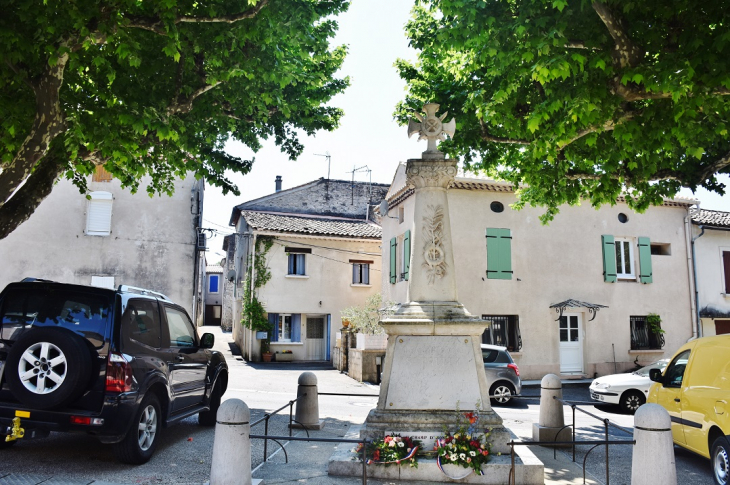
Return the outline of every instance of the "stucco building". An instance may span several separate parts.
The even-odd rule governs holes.
[[[240,204],[232,210],[231,223],[235,228],[235,246],[228,240],[227,247],[235,247],[234,263],[236,288],[233,309],[233,336],[246,358],[252,360],[260,359],[260,342],[254,333],[240,325],[245,283],[253,275],[251,261],[262,256],[271,279],[254,291],[266,310],[272,330],[269,334],[272,352],[291,351],[294,360],[330,361],[336,332],[341,326],[340,310],[350,306],[362,305],[368,297],[379,292],[381,283],[381,227],[372,221],[372,207],[385,197],[388,185],[323,179],[286,190],[281,190],[282,178],[277,176],[274,194]],[[261,240],[269,240],[267,250]]]
[[[697,304],[701,326],[700,331],[702,336],[707,336],[730,333],[730,213],[719,211],[701,209],[693,214],[693,249],[695,257],[697,288]]]
[[[623,201],[596,210],[588,204],[574,207],[561,207],[561,212],[548,226],[540,223],[542,209],[529,207],[518,211],[509,207],[518,200],[510,184],[474,178],[457,177],[448,195],[457,282],[458,299],[470,313],[491,322],[483,341],[507,346],[518,363],[523,379],[540,379],[547,373],[590,377],[616,372],[672,354],[681,345],[696,334],[691,273],[689,210],[695,200],[666,200],[662,206],[649,208],[644,214],[633,213]],[[413,221],[413,190],[405,183],[405,166],[400,164],[387,197],[389,204],[388,217],[383,217],[383,300],[410,302],[406,283],[411,271],[420,271],[415,255],[425,250],[411,246],[410,235],[416,225],[425,221]],[[660,315],[662,333],[653,333],[647,318],[652,312]]]
[[[202,218],[204,185],[191,176],[175,182],[175,195],[150,198],[142,189],[137,195],[123,188],[100,167],[88,182],[90,201],[68,180],[60,180],[50,195],[43,201],[29,220],[0,242],[0,287],[28,276],[61,282],[114,288],[120,285],[136,286],[161,292],[186,309],[195,322],[199,320],[202,294],[199,278],[204,272],[204,261],[198,239],[198,230]],[[140,187],[146,187],[148,180],[143,179]]]

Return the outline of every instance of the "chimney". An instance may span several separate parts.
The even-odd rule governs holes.
[[[282,189],[282,177],[279,175],[277,175],[275,181],[275,192],[280,192]]]

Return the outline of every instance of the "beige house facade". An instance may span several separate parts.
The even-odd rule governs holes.
[[[689,211],[695,200],[672,200],[637,215],[622,202],[596,210],[589,205],[562,207],[559,215],[547,226],[540,223],[541,209],[528,207],[518,211],[509,207],[518,200],[510,184],[474,178],[457,177],[448,193],[458,297],[469,312],[490,322],[482,342],[508,346],[519,367],[523,379],[541,379],[547,372],[570,377],[603,375],[626,370],[638,363],[647,363],[672,354],[676,349],[696,334],[693,299]],[[412,271],[419,271],[413,255],[425,248],[410,247],[410,234],[421,221],[413,221],[413,192],[405,183],[405,165],[400,165],[388,195],[388,215],[380,220],[383,228],[383,300],[410,302],[406,281]],[[653,332],[647,320],[650,314],[660,315],[662,333]]]
[[[28,221],[0,242],[0,286],[29,277],[68,283],[116,288],[120,285],[136,286],[161,292],[186,309],[194,321],[198,321],[202,308],[201,277],[204,273],[203,248],[199,247],[198,232],[202,216],[204,184],[192,177],[176,181],[174,195],[150,198],[143,190],[133,195],[102,170],[98,171],[88,182],[89,199],[67,180],[61,180]],[[145,187],[148,181],[143,179],[140,187]]]
[[[371,219],[372,201],[381,201],[388,189],[388,185],[322,179],[286,190],[281,190],[281,179],[277,179],[276,193],[241,204],[232,210],[231,224],[235,227],[235,246],[230,239],[226,247],[235,247],[233,261],[236,288],[233,306],[233,337],[247,360],[261,361],[261,337],[241,324],[245,293],[246,279],[254,278],[255,273],[250,262],[261,256],[270,275],[270,280],[255,289],[256,297],[264,306],[271,329],[266,336],[275,360],[331,361],[337,335],[342,325],[340,311],[350,306],[363,305],[369,296],[379,293],[381,289],[381,227]]]
[[[697,297],[701,336],[709,336],[730,333],[730,213],[721,211],[701,209],[693,213],[693,248],[696,263]]]

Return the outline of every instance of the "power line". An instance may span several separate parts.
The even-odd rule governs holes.
[[[315,248],[319,248],[323,249],[354,254],[365,255],[377,257],[382,257],[381,253],[374,253],[355,251],[328,247],[316,245],[304,243],[297,241],[293,241],[277,238],[276,241],[282,241],[288,243],[293,244]]]
[[[348,265],[351,265],[352,263],[345,261],[338,260],[317,254],[313,253],[308,253],[312,256],[315,256],[320,258],[329,260],[335,262]],[[368,270],[373,271],[380,272],[381,270],[373,267],[371,266]],[[281,246],[283,246],[282,244],[278,243],[278,241],[275,241],[275,243]],[[354,253],[357,254],[369,254],[367,253]],[[312,246],[315,247],[319,248],[319,246]]]

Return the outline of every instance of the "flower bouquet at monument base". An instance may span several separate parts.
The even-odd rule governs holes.
[[[491,447],[489,441],[490,429],[480,433],[478,428],[479,414],[479,408],[474,412],[463,413],[463,417],[469,422],[459,427],[452,433],[446,430],[444,436],[436,440],[434,448],[437,454],[437,464],[440,470],[446,474],[442,465],[455,465],[465,468],[470,468],[479,475],[483,474],[481,466],[489,461]]]
[[[421,446],[421,442],[406,436],[402,436],[394,435],[385,437],[384,439],[375,441],[368,446],[368,451],[372,458],[368,460],[367,464],[375,464],[388,465],[406,463],[413,467],[418,467],[416,455]],[[363,444],[360,444],[356,451],[361,452]]]

